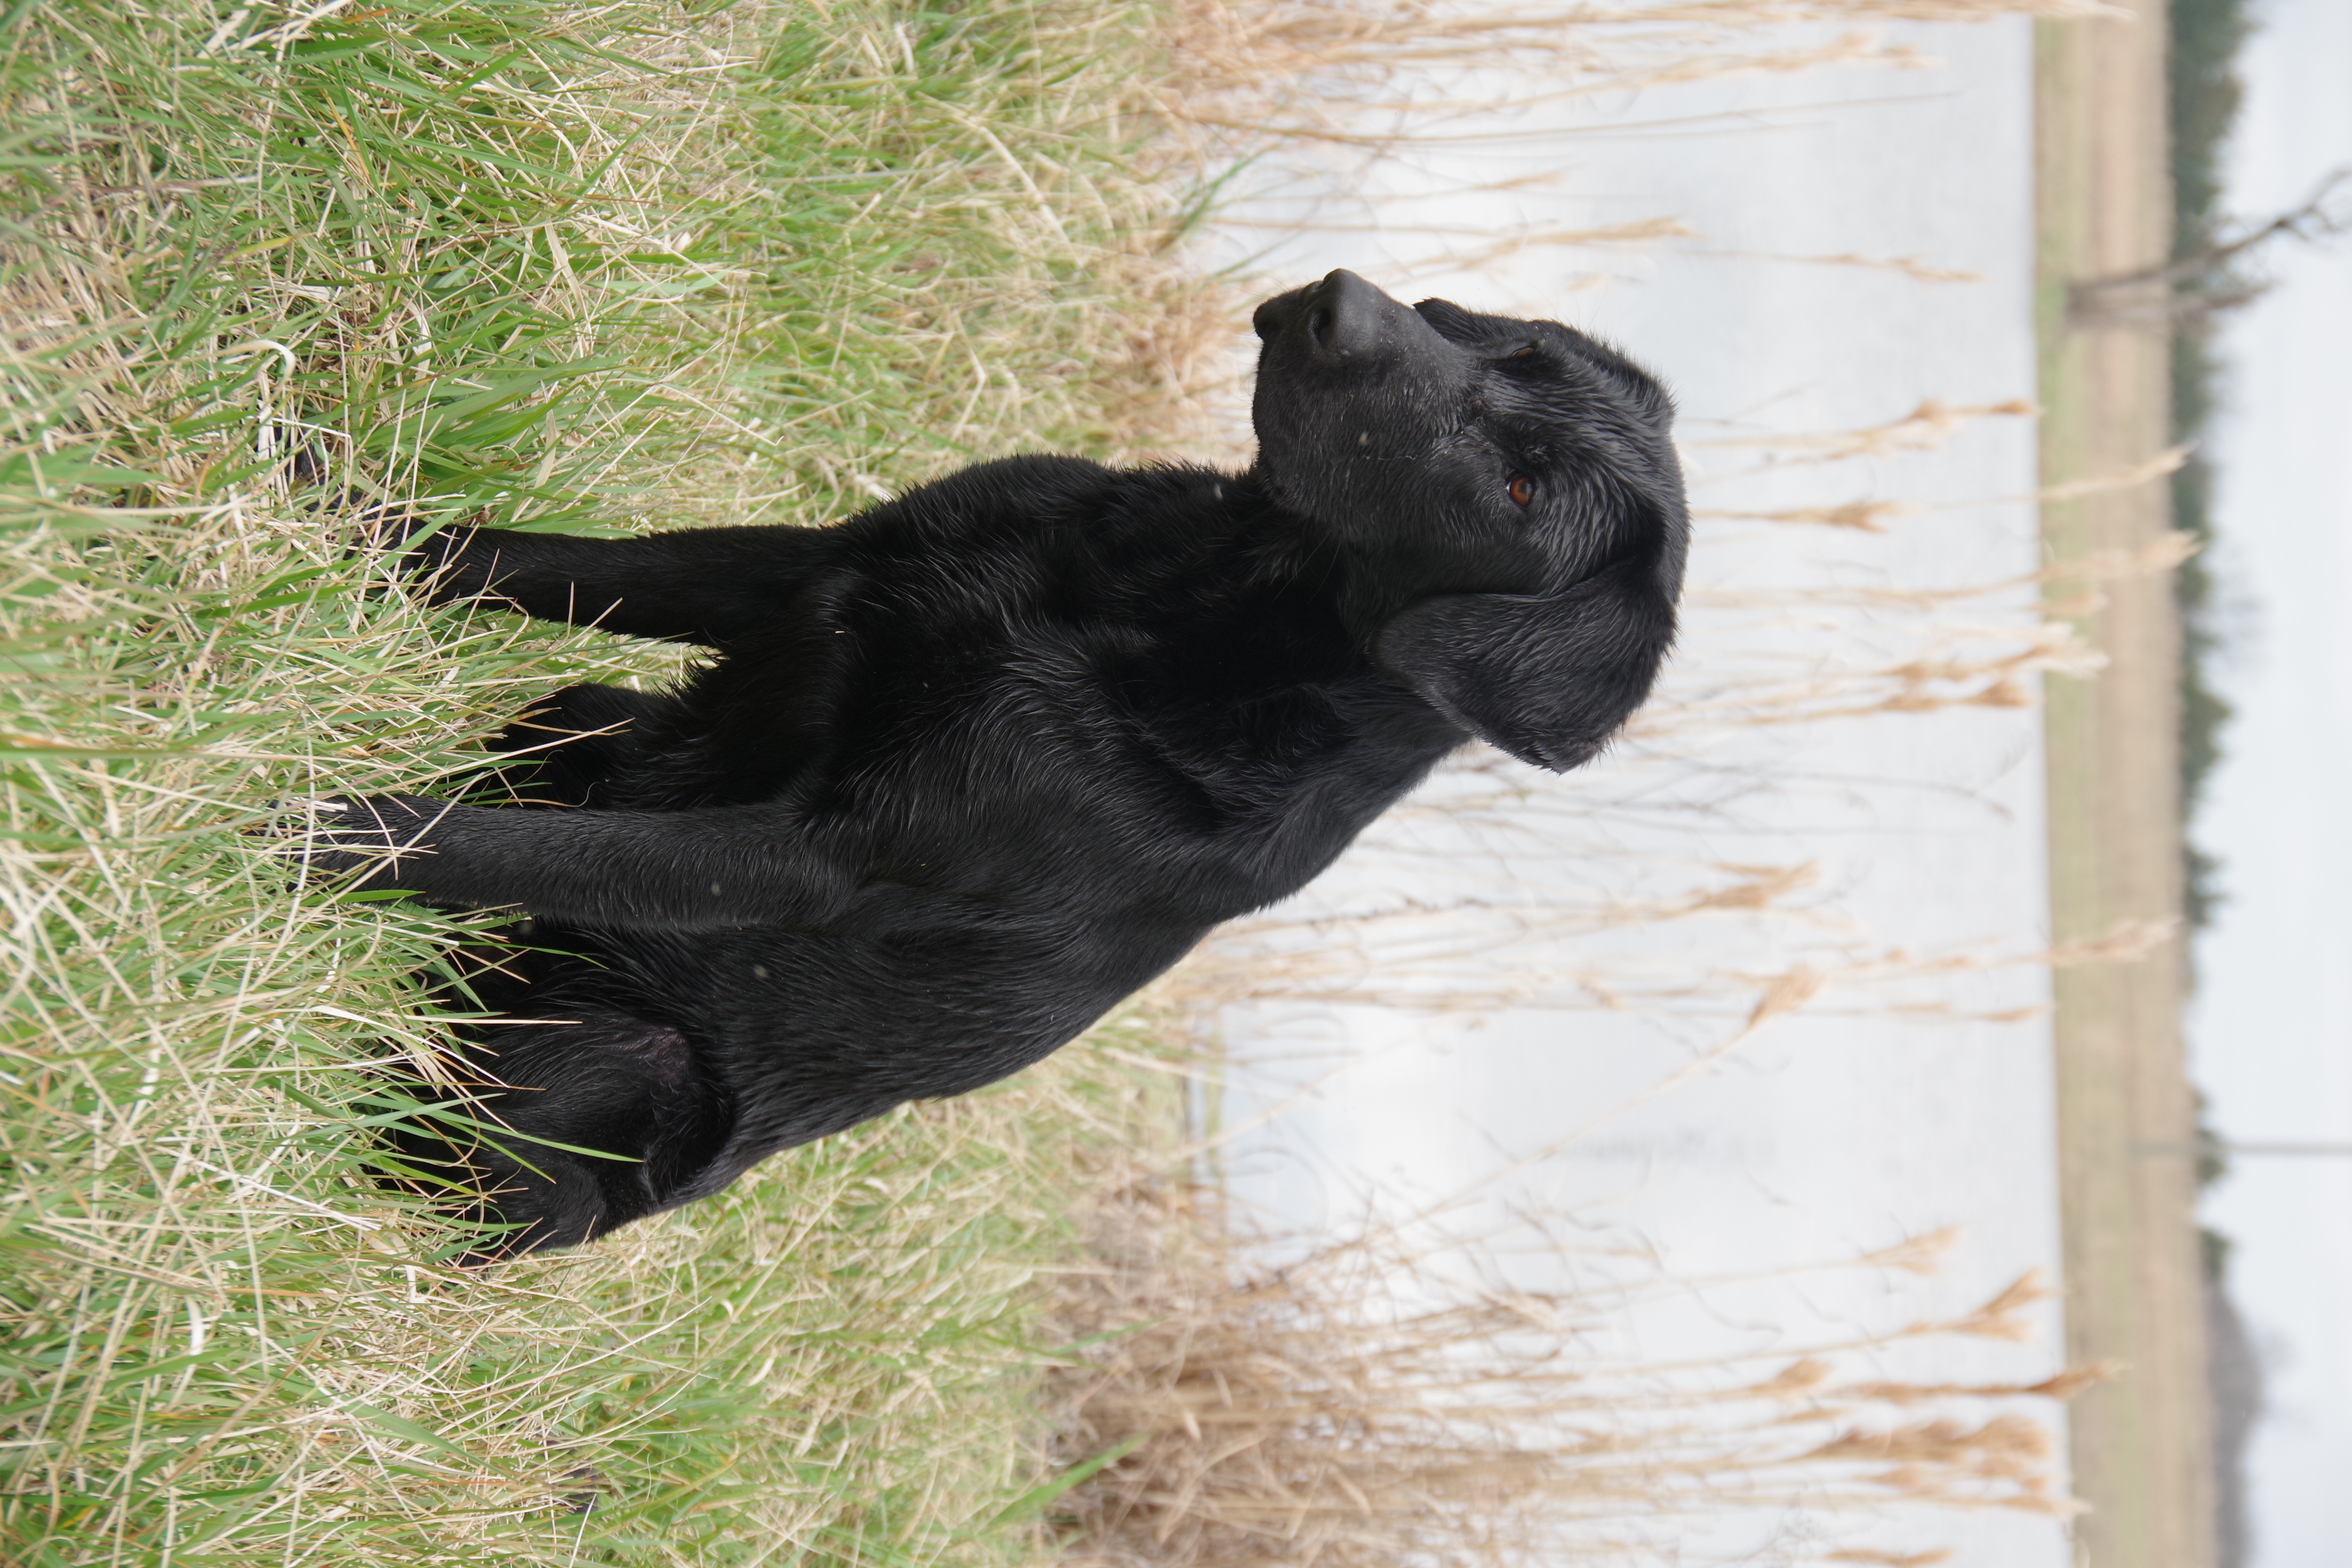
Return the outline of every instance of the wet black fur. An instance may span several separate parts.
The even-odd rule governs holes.
[[[515,757],[503,805],[386,796],[337,803],[309,862],[446,905],[526,910],[534,946],[475,981],[488,1005],[523,1022],[480,1026],[472,1047],[495,1119],[528,1136],[624,1157],[605,1160],[521,1140],[402,1139],[412,1167],[487,1183],[510,1252],[572,1243],[722,1189],[759,1159],[921,1098],[962,1094],[1045,1057],[1183,954],[1211,928],[1301,888],[1441,758],[1475,734],[1538,765],[1564,770],[1591,759],[1643,699],[1671,638],[1687,526],[1664,393],[1619,354],[1559,324],[1477,316],[1439,300],[1408,310],[1349,273],[1262,306],[1257,463],[1244,475],[1030,456],[974,466],[833,527],[691,530],[616,541],[474,529],[429,536],[409,554],[430,595],[709,647],[712,658],[667,695],[580,685],[557,692],[492,742]]]

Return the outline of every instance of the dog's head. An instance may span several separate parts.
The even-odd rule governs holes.
[[[1611,349],[1559,323],[1480,315],[1433,299],[1409,309],[1344,269],[1260,306],[1254,325],[1264,342],[1254,413],[1261,446],[1255,473],[1274,498],[1343,539],[1401,605],[1375,635],[1380,661],[1458,724],[1525,761],[1562,772],[1591,758],[1645,698],[1671,641],[1687,541],[1687,516],[1670,432],[1673,406],[1658,383]]]

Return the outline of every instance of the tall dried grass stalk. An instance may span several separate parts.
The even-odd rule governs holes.
[[[1593,937],[1631,923],[1562,900],[1560,906],[1507,907],[1472,901],[1440,908],[1352,913],[1336,921],[1254,921],[1206,943],[1153,989],[1158,1001],[1213,1022],[1222,1009],[1259,1002],[1406,1009],[1433,1019],[1512,1009],[1747,1022],[1702,1059],[1713,1060],[1745,1043],[1761,1020],[1752,1011],[1793,974],[1802,973],[1836,1000],[1815,1010],[1833,1016],[1909,1021],[2019,1021],[2039,1016],[2041,1005],[1968,1006],[1951,996],[1954,983],[1982,976],[2140,961],[2173,937],[2165,922],[2126,921],[2090,938],[2049,946],[1979,940],[1925,952],[1865,938],[1819,911],[1798,911],[1799,930],[1755,932],[1689,956],[1652,957],[1594,942]]]
[[[1694,448],[1746,448],[1769,452],[1780,461],[1826,463],[1924,450],[1939,446],[1970,421],[1990,417],[2031,416],[2040,412],[2032,402],[2017,398],[1982,405],[1952,405],[1930,397],[1906,414],[1892,421],[1847,431],[1780,433],[1748,437],[1714,437],[1685,442]]]
[[[1118,1191],[1093,1216],[1099,1268],[1064,1281],[1055,1317],[1069,1342],[1047,1375],[1064,1463],[1120,1454],[1055,1505],[1066,1563],[1089,1568],[1544,1564],[1672,1558],[1683,1531],[1728,1514],[1867,1513],[1916,1504],[2064,1516],[2075,1507],[2064,1498],[2049,1409],[2104,1373],[2096,1369],[2027,1383],[1942,1384],[1890,1379],[1871,1370],[1891,1348],[1952,1336],[2016,1339],[2046,1287],[2029,1276],[1969,1310],[1895,1328],[1664,1363],[1624,1358],[1610,1330],[1616,1314],[1689,1292],[1653,1271],[1617,1269],[1590,1291],[1525,1289],[1474,1248],[1419,1251],[1394,1231],[1318,1247],[1281,1268],[1266,1268],[1210,1193],[1144,1181]],[[1918,1257],[1860,1258],[1855,1266],[1930,1268],[1935,1237]],[[1795,1560],[1873,1561],[1838,1551],[1834,1534]]]
[[[1826,506],[1755,510],[1732,508],[1695,508],[1691,515],[1697,521],[1747,520],[1824,526],[1885,533],[1884,521],[1938,511],[2019,504],[2043,505],[2135,489],[2179,472],[2194,448],[2177,445],[2127,468],[2043,488],[2023,495],[1922,503],[1864,500]],[[2047,581],[2058,574],[2099,571],[2099,565],[2070,561],[2032,580]],[[2011,579],[1965,593],[1990,592],[2028,579]],[[2178,563],[2184,556],[2150,563],[2146,570],[2163,570]]]

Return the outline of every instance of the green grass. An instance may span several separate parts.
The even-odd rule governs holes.
[[[461,1275],[432,1215],[368,1181],[365,1099],[387,1052],[429,1053],[434,1027],[404,982],[460,924],[405,905],[295,895],[256,828],[285,795],[428,787],[530,696],[573,679],[658,679],[666,657],[612,638],[410,605],[349,548],[351,511],[372,497],[418,497],[446,518],[569,530],[827,518],[968,458],[1038,446],[1113,454],[1156,416],[1151,322],[1182,324],[1192,299],[1152,259],[1166,231],[1140,96],[1157,36],[1148,9],[1059,5],[370,4],[338,8],[22,2],[0,31],[0,293],[7,388],[0,448],[0,1559],[13,1565],[497,1562],[882,1564],[1021,1561],[1041,1550],[1025,1498],[1048,1477],[1033,1411],[1036,1279],[1074,1258],[1066,1193],[1094,1153],[1161,1110],[1135,1079],[1081,1049],[987,1095],[912,1110],[772,1162],[726,1195],[580,1252]]]

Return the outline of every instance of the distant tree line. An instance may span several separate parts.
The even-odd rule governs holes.
[[[2243,97],[2235,60],[2252,26],[2252,0],[2170,0],[2169,120],[2175,214],[2171,262],[2165,283],[2189,309],[2169,309],[2173,440],[2180,444],[2200,442],[2213,419],[2221,389],[2215,340],[2224,310],[2260,292],[2242,267],[2258,238],[2231,240],[2223,209],[2222,155]],[[2230,1238],[2201,1227],[2213,1357],[2208,1370],[2214,1400],[2217,1556],[2222,1568],[2241,1568],[2251,1560],[2253,1542],[2245,1456],[2263,1405],[2263,1365],[2226,1285]],[[2179,757],[2184,826],[2185,912],[2194,926],[2209,923],[2221,896],[2219,866],[2193,840],[2193,816],[2220,754],[2221,735],[2231,711],[2210,683],[2220,643],[2213,577],[2202,550],[2186,561],[2174,578],[2183,626]],[[2209,546],[2212,541],[2212,466],[2200,445],[2170,479],[2174,526]],[[2197,1173],[2201,1187],[2227,1171],[2221,1145],[2206,1120],[2200,1093],[2198,1124],[2205,1152]],[[2284,231],[2264,227],[2261,239]]]
[[[2170,160],[2175,199],[2173,262],[2194,266],[2194,274],[2174,283],[2176,293],[2210,301],[2208,308],[2171,313],[2172,423],[2175,442],[2196,443],[2205,435],[2215,413],[2220,379],[2214,342],[2221,306],[2252,297],[2240,266],[2246,250],[2228,251],[2221,163],[2243,95],[2235,59],[2252,26],[2252,0],[2171,0],[2169,75]],[[2213,579],[2202,552],[2187,561],[2175,578],[2185,633],[2181,684],[2180,770],[2184,816],[2192,817],[2220,753],[2220,738],[2231,710],[2210,684],[2219,640]],[[2171,479],[2174,525],[2206,545],[2211,542],[2212,468],[2200,447]],[[2187,916],[2197,926],[2210,921],[2219,896],[2217,865],[2189,839],[2184,839]]]
[[[2270,287],[2254,263],[2261,252],[2278,240],[2324,241],[2352,233],[2352,169],[2336,169],[2297,206],[2258,222],[2233,222],[2224,209],[2221,161],[2243,97],[2236,57],[2255,25],[2256,0],[2170,0],[2169,131],[2175,217],[2171,252],[2166,263],[2133,273],[2081,280],[2068,289],[2067,317],[2076,326],[2166,331],[2171,342],[2172,430],[2176,443],[2195,447],[2208,432],[2221,387],[2215,342],[2222,318]],[[2231,708],[2212,689],[2211,673],[2220,641],[2213,579],[2201,552],[2182,566],[2175,580],[2185,633],[2179,752],[2184,816],[2192,820],[2216,762]],[[2171,480],[2176,527],[2210,544],[2212,468],[2201,451],[2195,451]],[[2219,867],[2184,833],[2185,910],[2193,925],[2208,924],[2221,896]]]

